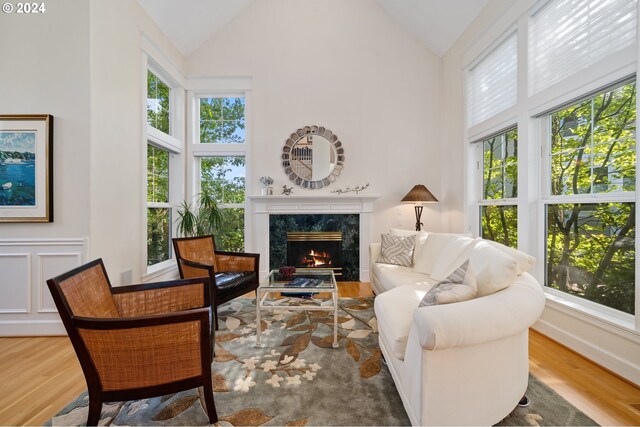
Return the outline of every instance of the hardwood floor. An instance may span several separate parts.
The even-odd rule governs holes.
[[[41,425],[81,393],[85,388],[84,378],[75,354],[67,337],[42,337],[38,338],[0,338],[0,425]],[[530,367],[533,374],[578,408],[602,425],[640,425],[640,409],[636,410],[630,404],[640,404],[640,388],[626,382],[593,363],[540,334],[530,331]],[[369,283],[339,282],[339,293],[340,297],[363,297],[372,295]]]

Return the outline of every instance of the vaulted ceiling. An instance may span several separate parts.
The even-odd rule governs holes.
[[[138,0],[139,3],[184,56],[190,56],[200,45],[213,36],[225,25],[255,0]],[[441,57],[490,0],[375,0],[379,5],[402,25],[415,37],[436,54]]]

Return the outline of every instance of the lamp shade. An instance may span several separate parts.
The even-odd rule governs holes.
[[[410,192],[405,195],[401,202],[410,203],[420,203],[429,202],[434,203],[438,202],[437,198],[423,185],[419,184],[413,187]]]

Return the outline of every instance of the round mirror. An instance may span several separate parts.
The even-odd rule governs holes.
[[[317,189],[325,187],[335,180],[342,170],[344,161],[344,150],[337,136],[324,127],[312,126],[308,126],[299,129],[288,138],[283,149],[282,164],[287,175],[295,184],[304,188]]]

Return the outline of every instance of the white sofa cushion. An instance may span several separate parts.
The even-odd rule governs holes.
[[[477,292],[478,297],[489,295],[499,291],[507,287],[514,282],[517,276],[517,264],[514,258],[501,251],[485,241],[480,241],[472,248],[469,260],[471,266],[476,274]]]
[[[419,307],[452,303],[466,301],[475,297],[477,293],[477,286],[474,272],[469,266],[469,261],[467,260],[451,274],[431,288],[420,302]]]
[[[379,263],[374,263],[372,266],[372,272],[383,292],[393,289],[402,284],[410,284],[422,286],[425,290],[425,292],[431,288],[436,282],[427,275],[417,272],[412,268],[395,265]]]
[[[403,285],[390,290],[377,296],[374,301],[374,306],[379,332],[384,338],[393,356],[403,361],[407,343],[408,336],[415,310],[428,290],[426,287],[419,285]]]
[[[450,240],[442,249],[439,254],[434,265],[433,270],[431,275],[434,280],[443,280],[449,276],[466,261],[468,260],[472,249],[478,242],[482,240],[481,238],[474,239],[461,235],[456,238]]]
[[[462,236],[458,234],[442,233],[428,233],[425,240],[418,238],[416,244],[414,262],[414,269],[418,272],[430,275],[432,274],[436,261],[443,249],[450,241],[457,240]]]
[[[379,263],[386,263],[409,267],[413,267],[413,255],[415,244],[415,236],[396,236],[385,234],[381,234],[381,249],[380,256],[378,260]]]
[[[536,258],[526,253],[519,250],[515,249],[494,241],[486,240],[486,242],[510,256],[514,258],[517,264],[517,274],[520,275],[526,272],[535,264]]]

